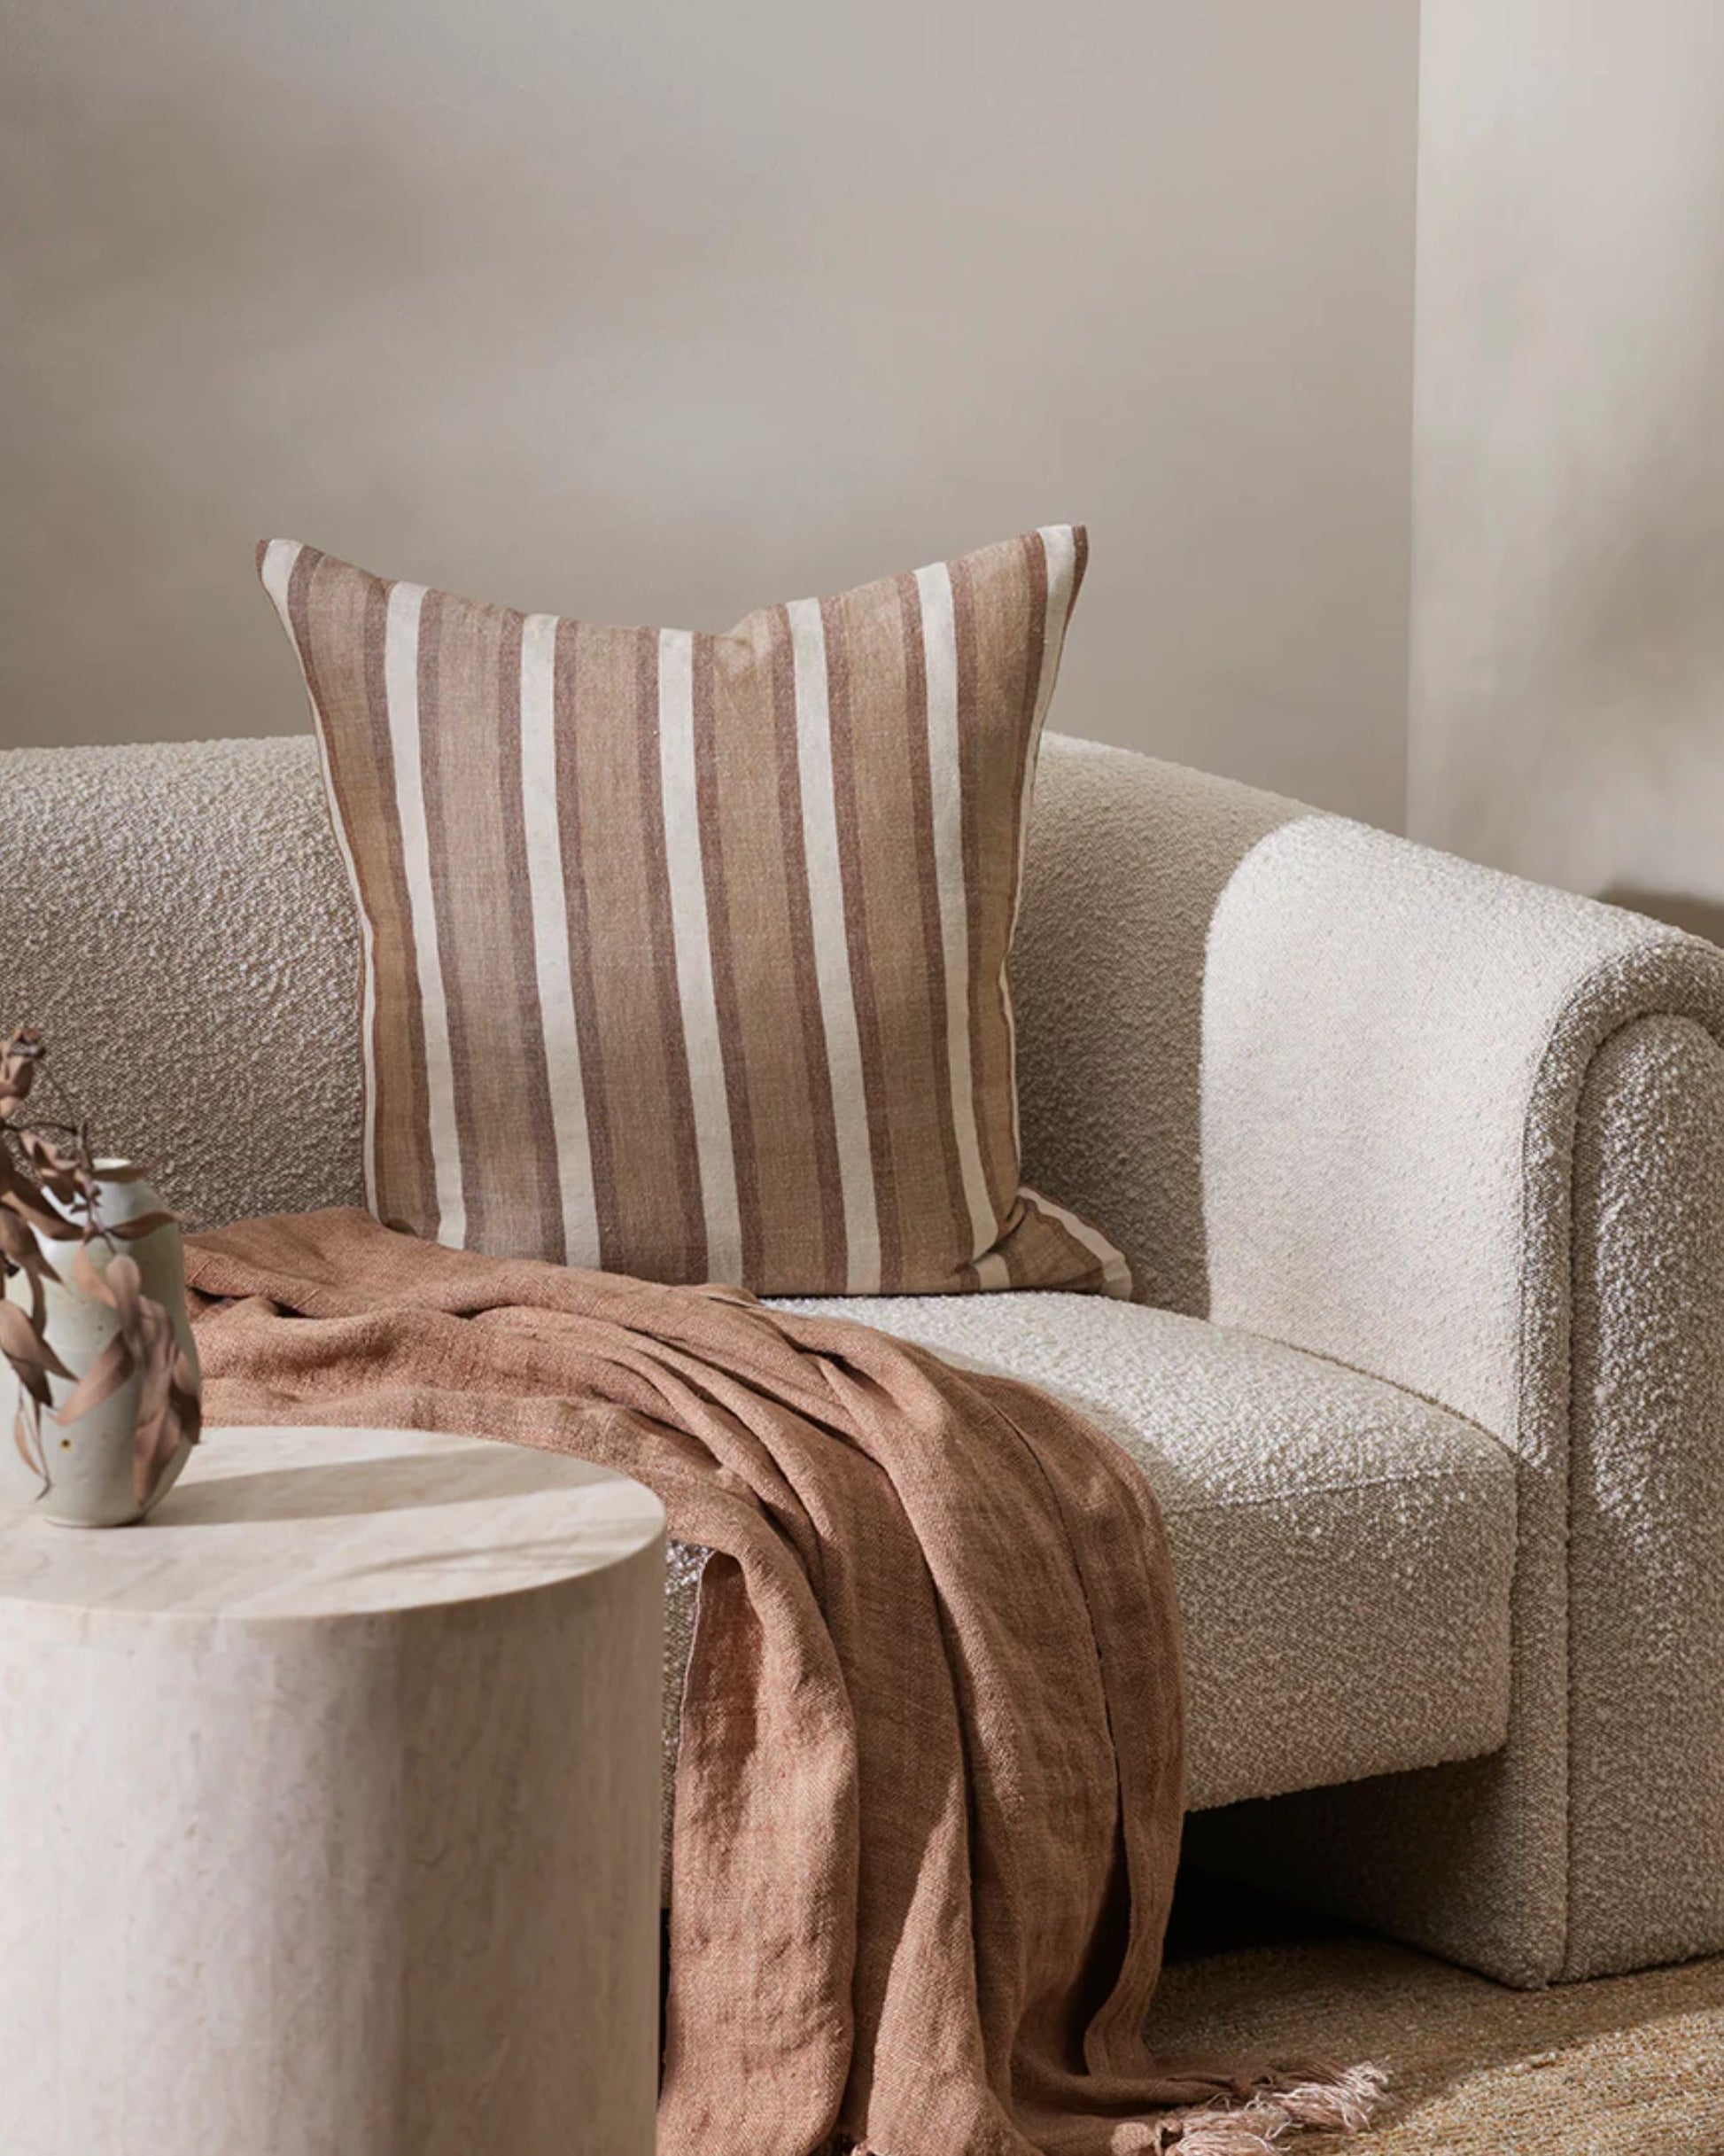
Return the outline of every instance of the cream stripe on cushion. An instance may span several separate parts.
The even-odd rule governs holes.
[[[1099,1265],[1105,1294],[1128,1300],[1135,1290],[1130,1266],[1122,1254],[1101,1234],[1078,1216],[1026,1186],[1021,1193],[1029,1209],[1056,1224]]]
[[[424,1035],[430,1122],[430,1144],[435,1182],[439,1240],[460,1247],[465,1241],[466,1215],[455,1108],[455,1086],[441,962],[423,776],[423,751],[419,705],[419,632],[426,590],[423,586],[397,582],[390,589],[385,633],[384,681],[404,860],[412,909],[415,958]]]
[[[742,1241],[729,1106],[715,991],[700,829],[694,729],[693,638],[687,631],[663,630],[659,636],[659,736],[668,876],[683,1027],[694,1108],[709,1274],[718,1280],[741,1278]]]
[[[361,1053],[363,1074],[362,1176],[367,1208],[378,1211],[377,1141],[376,976],[373,927],[353,851],[340,817],[334,818],[337,841],[352,888],[361,933]],[[305,657],[292,631],[289,595],[294,568],[305,549],[300,541],[276,539],[261,549],[260,576],[291,641],[315,720],[319,713]],[[327,796],[332,803],[337,797],[330,764],[329,744],[322,726],[315,726],[321,771]]]
[[[1103,1235],[1018,1191],[1008,975],[1031,760],[1085,553],[1079,533],[1053,528],[834,597],[762,610],[721,636],[525,614],[381,579],[289,541],[260,549],[260,568],[298,651],[319,732],[324,776],[365,925],[369,1201],[382,1218],[454,1245],[582,1263],[660,1280],[729,1280],[765,1293],[944,1293],[1029,1287],[1119,1287],[1125,1269]]]
[[[788,607],[794,653],[797,746],[808,887],[839,1155],[847,1248],[846,1293],[875,1294],[881,1287],[879,1240],[861,1053],[850,973],[833,775],[824,627],[819,601],[798,601]]]
[[[601,1261],[580,1036],[574,1008],[557,774],[555,694],[557,617],[539,613],[527,616],[522,630],[520,703],[523,808],[534,938],[536,974],[547,1047],[561,1042],[563,1052],[547,1055],[563,1235],[564,1263],[595,1268]]]
[[[970,961],[966,899],[961,770],[958,723],[958,665],[953,601],[949,569],[942,563],[917,571],[927,685],[927,720],[933,796],[936,876],[944,946],[951,1108],[957,1136],[965,1195],[970,1212],[973,1259],[987,1249],[998,1233],[987,1184],[977,1128],[970,1042]]]

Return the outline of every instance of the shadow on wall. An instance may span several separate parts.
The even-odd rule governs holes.
[[[1724,946],[1724,903],[1614,883],[1597,895],[1605,902],[1638,913]]]

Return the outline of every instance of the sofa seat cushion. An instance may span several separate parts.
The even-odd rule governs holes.
[[[1515,1477],[1508,1452],[1477,1427],[1394,1387],[1275,1342],[1159,1310],[1063,1292],[977,1296],[794,1300],[782,1308],[856,1319],[970,1365],[1033,1382],[1080,1407],[1145,1469],[1167,1516],[1185,1629],[1190,1802],[1197,1809],[1485,1754],[1505,1741],[1510,1680],[1510,1589],[1515,1550]],[[671,1745],[698,1592],[701,1553],[672,1549],[667,1703]]]

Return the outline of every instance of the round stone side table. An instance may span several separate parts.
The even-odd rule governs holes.
[[[657,1500],[635,1483],[572,1459],[476,1440],[379,1431],[213,1429],[149,1525],[108,1531],[65,1529],[25,1514],[0,1520],[0,2149],[35,2156],[651,2156],[656,2073],[659,1771],[664,1523]]]

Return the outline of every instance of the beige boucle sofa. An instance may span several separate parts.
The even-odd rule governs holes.
[[[1045,1294],[823,1305],[1064,1391],[1141,1461],[1169,1513],[1187,1631],[1194,1847],[1203,1860],[1526,1985],[1724,1948],[1724,953],[1627,914],[1517,882],[1289,802],[1107,748],[1054,739],[1045,748],[1016,968],[1029,1178],[1102,1221],[1134,1259],[1151,1307]],[[197,1221],[360,1198],[357,930],[307,739],[14,753],[1,759],[0,1019],[38,1023],[110,1141],[154,1164],[162,1191]],[[698,1594],[699,1553],[672,1564],[672,1672]]]

